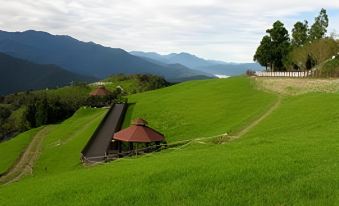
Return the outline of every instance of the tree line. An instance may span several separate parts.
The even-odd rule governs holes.
[[[273,24],[272,28],[266,30],[266,34],[262,39],[254,55],[254,61],[267,68],[265,70],[276,71],[306,71],[325,61],[333,56],[338,54],[339,50],[338,42],[336,41],[334,36],[326,36],[329,23],[329,19],[325,9],[321,9],[319,15],[314,20],[314,22],[310,27],[308,21],[299,21],[295,23],[290,36],[288,31],[282,22],[278,20]]]

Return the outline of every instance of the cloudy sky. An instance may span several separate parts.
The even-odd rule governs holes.
[[[284,22],[289,30],[296,21],[306,19],[311,23],[322,7],[327,9],[330,17],[330,32],[337,30],[339,33],[339,1],[335,0],[255,0],[126,0],[0,0],[0,30],[13,31],[22,31],[30,29],[45,31],[55,34],[66,34],[83,41],[91,41],[108,46],[128,50],[154,51],[164,54],[174,52],[189,52],[205,58],[236,62],[250,62],[257,46],[265,32],[276,19]]]

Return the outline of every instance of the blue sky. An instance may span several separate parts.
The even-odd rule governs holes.
[[[339,1],[329,0],[286,0],[282,1],[262,0],[143,0],[15,0],[0,0],[0,30],[13,31],[22,31],[30,29],[46,31],[55,34],[66,34],[83,41],[91,41],[108,46],[128,50],[152,51],[164,54],[175,52],[188,52],[209,59],[214,59],[232,62],[251,62],[253,54],[267,28],[271,26],[273,22],[279,19],[285,23],[286,27],[290,30],[295,22],[307,19],[312,25],[314,17],[318,15],[321,8],[327,9],[330,17],[329,33],[336,30],[339,34]]]

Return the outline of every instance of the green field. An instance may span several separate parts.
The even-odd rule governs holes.
[[[136,158],[128,158],[97,166],[81,168],[75,156],[79,154],[80,145],[86,142],[83,138],[88,138],[90,132],[85,132],[74,139],[73,143],[67,139],[77,136],[67,132],[82,126],[87,118],[92,119],[99,118],[103,111],[82,111],[57,127],[62,128],[53,135],[48,135],[44,144],[44,149],[38,162],[35,175],[10,185],[0,187],[0,205],[214,205],[339,205],[339,161],[338,157],[339,153],[339,98],[338,94],[309,93],[295,96],[283,96],[279,107],[255,127],[239,139],[223,144],[195,141],[188,145]],[[165,133],[169,141],[213,135],[229,131],[235,131],[245,127],[259,116],[276,101],[276,95],[256,91],[252,81],[245,77],[222,80],[194,81],[181,84],[168,88],[131,96],[130,101],[136,103],[130,108],[127,120],[140,116],[149,121],[150,125]],[[54,149],[53,144],[59,141],[61,135],[63,144],[60,150]],[[48,176],[44,169],[46,165],[51,172]],[[174,123],[175,130],[165,126]]]
[[[275,100],[276,96],[265,93],[254,89],[252,83],[249,79],[241,77],[235,77],[237,78],[210,80],[196,81],[186,82],[179,85],[153,91],[133,95],[129,97],[129,102],[133,105],[127,113],[124,124],[125,127],[129,125],[131,119],[139,117],[146,119],[150,126],[158,130],[164,134],[169,142],[223,134],[229,132],[235,131],[247,124],[250,120],[264,112]]]
[[[0,174],[2,174],[6,172],[15,162],[20,156],[20,155],[28,145],[30,142],[32,138],[41,128],[37,128],[25,132],[18,135],[12,139],[11,140],[0,143],[0,151],[1,155],[0,162]]]
[[[78,168],[81,166],[80,159],[80,153],[85,145],[86,144],[107,111],[106,109],[80,108],[72,117],[58,125],[55,126],[48,134],[45,138],[43,144],[41,154],[36,164],[36,167],[34,171],[35,176],[58,173]]]

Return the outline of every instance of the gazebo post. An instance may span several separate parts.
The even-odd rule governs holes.
[[[120,141],[118,141],[118,152],[121,153],[122,151],[122,142]]]
[[[135,152],[137,156],[138,154],[138,144],[136,144],[135,147]]]
[[[149,148],[148,148],[150,144],[149,143],[148,141],[147,143],[145,143],[146,148],[145,151],[145,152],[149,152]]]
[[[129,150],[132,151],[133,151],[133,142],[129,142]]]
[[[156,149],[157,151],[160,147],[160,142],[158,140],[156,143]]]

